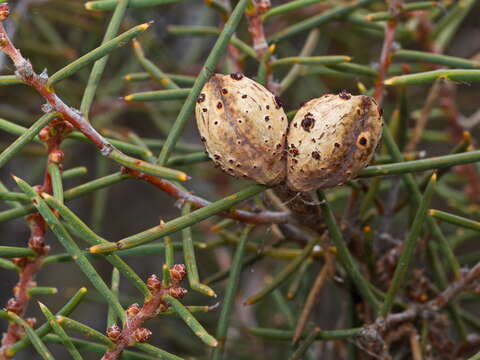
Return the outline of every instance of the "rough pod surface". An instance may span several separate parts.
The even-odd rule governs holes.
[[[288,154],[287,159],[287,186],[294,191],[307,191],[331,187],[342,184],[354,177],[363,168],[369,163],[381,136],[382,120],[380,109],[372,98],[363,95],[355,96],[343,92],[337,95],[329,94],[309,101],[301,107],[291,122],[287,139]]]
[[[284,146],[286,138],[288,124],[287,117],[279,101],[264,87],[241,74],[232,74],[228,75],[214,74],[201,91],[196,103],[196,118],[201,137],[209,155],[217,166],[229,174],[235,176],[249,178],[260,184],[273,185],[279,183],[284,180],[286,175]]]

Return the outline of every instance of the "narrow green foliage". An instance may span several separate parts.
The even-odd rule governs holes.
[[[341,63],[350,61],[352,59],[347,56],[314,56],[310,57],[287,57],[276,60],[271,63],[271,67],[282,66],[290,66],[294,64],[309,65],[329,65]]]
[[[326,0],[292,0],[284,4],[276,6],[269,10],[264,14],[263,19],[265,21],[272,17],[281,15],[286,14],[304,7],[312,5],[325,1]]]
[[[166,73],[165,72],[165,76],[170,79],[179,86],[183,86],[190,87],[195,83],[195,77],[186,75]],[[124,80],[130,82],[143,81],[152,79],[152,75],[148,72],[140,72],[138,73],[130,73],[124,76]]]
[[[185,323],[195,334],[198,337],[207,345],[212,347],[216,347],[218,345],[218,341],[206,331],[203,327],[188,310],[184,307],[180,301],[169,295],[165,295],[164,300],[166,301],[172,306]]]
[[[181,100],[185,99],[189,96],[191,89],[180,89],[174,88],[176,89],[162,90],[152,91],[148,91],[130,94],[124,97],[124,100],[128,102],[133,101],[153,101],[176,100]]]
[[[40,308],[50,325],[54,331],[61,339],[63,344],[74,360],[82,360],[82,357],[64,330],[59,324],[55,318],[55,317],[51,312],[45,305],[40,302],[38,302]]]
[[[37,194],[33,188],[24,181],[16,177],[14,179],[19,187],[31,198],[35,207],[43,217],[50,228],[55,234],[63,246],[72,257],[80,268],[95,287],[104,297],[111,306],[114,307],[117,314],[123,321],[125,317],[124,311],[118,300],[111,291],[77,245],[75,243],[69,234],[42,198]]]
[[[42,195],[46,203],[58,212],[63,218],[68,223],[76,230],[76,234],[91,245],[106,243],[109,242],[96,234],[82,221],[67,207],[59,202],[51,196],[45,193],[42,194]],[[104,258],[108,261],[130,281],[142,294],[145,298],[149,298],[151,296],[150,292],[142,279],[116,254],[107,254]]]
[[[100,356],[104,354],[108,348],[106,345],[96,343],[88,341],[72,338],[69,339],[73,342],[77,349],[95,353],[100,355]],[[122,353],[122,360],[155,360],[159,358],[157,358],[139,353],[127,350]],[[57,344],[62,344],[61,339],[56,335],[52,334],[48,334],[45,338],[46,342]]]
[[[23,84],[23,81],[20,79],[15,75],[4,75],[0,76],[0,86],[13,85]]]
[[[111,289],[112,293],[116,295],[118,298],[119,294],[120,278],[120,273],[117,268],[113,268],[112,270],[111,281]],[[110,306],[108,307],[107,318],[107,328],[117,323],[118,318],[116,314],[114,309]]]
[[[364,169],[358,174],[358,177],[365,177],[380,176],[404,174],[429,170],[440,169],[453,166],[477,162],[480,161],[480,151],[473,151],[461,153],[428,158],[417,160],[398,162],[382,165],[374,165]]]
[[[269,283],[261,290],[256,294],[250,297],[245,301],[245,305],[251,305],[255,303],[264,298],[288,279],[300,266],[311,254],[314,247],[318,242],[319,238],[315,241],[311,241],[307,244],[299,255],[295,258],[276,275],[273,280]]]
[[[4,246],[0,246],[0,257],[5,258],[25,257],[32,256],[32,257],[36,256],[36,252],[29,248],[18,247]]]
[[[51,163],[48,165],[48,169],[50,176],[52,184],[53,194],[56,199],[61,203],[63,203],[64,198],[63,191],[63,186],[61,172],[59,166],[55,163]]]
[[[102,343],[110,347],[113,346],[113,342],[105,335],[90,327],[68,317],[60,315],[56,317],[56,321],[64,328],[68,330],[79,334],[90,340]]]
[[[405,279],[411,261],[414,255],[420,236],[421,231],[429,204],[435,188],[436,180],[436,174],[433,174],[422,198],[415,216],[414,220],[400,256],[394,275],[387,293],[387,295],[380,312],[380,317],[386,317],[391,310],[395,298]]]
[[[397,76],[384,80],[385,85],[392,86],[416,85],[432,83],[438,80],[458,82],[467,83],[480,81],[480,70],[460,69],[453,69],[451,70],[444,69],[440,70],[436,70],[418,73]]]
[[[471,229],[473,230],[480,231],[480,222],[473,220],[460,216],[448,213],[440,210],[431,209],[428,211],[428,215],[443,221],[465,228]]]
[[[117,5],[121,0],[98,0],[96,1],[92,1],[86,2],[84,6],[87,10],[104,11],[114,10]],[[128,0],[128,7],[131,8],[147,7],[159,5],[163,5],[183,1],[181,0]]]
[[[109,57],[110,56],[106,55],[105,56],[96,61],[93,66],[81,101],[80,110],[88,120],[89,117],[89,113],[93,100]],[[131,0],[118,0],[113,14],[104,35],[102,43],[103,44],[113,39],[116,34],[117,34],[124,16],[126,8],[130,1]]]
[[[14,264],[14,263],[9,260],[7,260],[0,258],[0,268],[7,270],[11,270],[15,271],[19,273],[20,272],[20,268]]]
[[[251,226],[246,226],[242,232],[240,242],[237,247],[235,253],[230,270],[229,281],[225,294],[221,312],[217,328],[216,335],[219,345],[213,352],[212,356],[212,360],[218,360],[223,358],[228,328],[235,302],[235,297],[238,290],[242,264],[242,259],[244,255],[246,245],[251,228]]]
[[[62,315],[66,316],[70,314],[78,305],[82,301],[84,297],[87,293],[87,288],[83,287],[76,292],[62,308],[58,311],[56,315]],[[8,349],[8,355],[13,356],[19,351],[27,347],[31,343],[29,337],[23,337],[20,341],[16,342],[13,346]],[[50,332],[51,328],[48,322],[38,327],[35,331],[36,335],[41,338]]]
[[[300,360],[307,352],[309,348],[316,339],[316,338],[319,334],[322,331],[318,328],[315,328],[309,333],[305,339],[298,348],[292,355],[289,359],[290,360]]]
[[[0,315],[6,315],[7,318],[23,328],[25,330],[25,334],[28,338],[39,355],[45,360],[53,360],[55,359],[48,349],[37,334],[28,323],[21,318],[16,314],[10,311],[6,312],[4,311],[0,311]]]
[[[377,0],[356,0],[353,4],[342,6],[338,6],[330,10],[326,11],[319,15],[317,15],[299,22],[283,29],[269,38],[269,42],[278,42],[284,40],[289,37],[303,32],[315,27],[322,25],[346,15],[353,11],[357,9],[369,5]]]
[[[392,55],[394,59],[407,60],[418,61],[441,65],[449,66],[459,68],[472,69],[476,69],[480,68],[480,62],[452,56],[419,51],[411,50],[406,50],[403,49],[395,51]]]
[[[256,336],[266,338],[272,340],[291,341],[293,335],[293,331],[287,330],[274,329],[262,328],[249,328],[249,332]],[[357,336],[361,330],[360,328],[353,328],[351,329],[323,331],[318,332],[315,337],[316,340],[330,340],[343,339]],[[309,335],[304,333],[300,339],[304,339]]]
[[[43,127],[44,127],[52,120],[60,116],[58,113],[49,113],[44,115],[40,118],[26,131],[18,138],[7,147],[0,155],[0,168],[14,156],[26,145],[33,140]]]
[[[366,301],[377,311],[379,306],[378,300],[373,294],[369,283],[361,273],[346,245],[341,232],[336,222],[335,217],[323,192],[319,190],[317,192],[320,202],[320,206],[325,217],[325,221],[331,238],[338,251],[337,255],[342,265]]]
[[[90,252],[95,253],[116,251],[121,249],[125,249],[139,245],[144,243],[153,241],[161,237],[168,235],[197,223],[218,213],[227,210],[236,204],[265,190],[267,188],[262,185],[253,185],[241,191],[216,202],[210,204],[200,209],[194,211],[187,215],[179,217],[168,222],[123,239],[115,243],[108,243],[94,246],[90,248]]]
[[[189,284],[192,290],[194,290],[209,296],[215,296],[215,292],[208,286],[200,282],[197,265],[191,227],[187,227],[182,230],[182,246],[184,261],[186,268]],[[186,203],[182,210],[182,215],[185,216],[190,214],[191,204]]]
[[[400,15],[411,11],[423,10],[427,10],[435,7],[441,5],[436,1],[420,1],[406,4],[402,6],[400,10]],[[395,15],[389,11],[371,13],[365,16],[365,20],[373,22],[374,21],[383,21],[395,19]]]
[[[124,166],[138,171],[158,177],[168,179],[172,179],[177,180],[184,181],[188,180],[188,176],[183,172],[147,162],[126,155],[115,149],[107,156],[110,158]]]
[[[31,287],[33,288],[28,289],[28,294],[29,296],[42,295],[54,295],[58,293],[58,289],[55,287]]]
[[[173,81],[161,70],[151,61],[146,58],[140,44],[137,40],[133,40],[133,48],[136,56],[139,62],[142,66],[148,73],[151,77],[164,87],[167,89],[179,89],[180,87]],[[127,100],[127,98],[124,99]]]
[[[56,83],[72,75],[89,64],[98,60],[120,47],[126,45],[130,40],[144,32],[151,24],[146,23],[134,27],[118,36],[104,43],[95,49],[84,55],[79,58],[55,73],[50,77],[46,85],[51,88]]]
[[[205,26],[187,26],[171,25],[166,29],[169,33],[177,35],[194,35],[198,36],[209,35],[220,35],[222,31],[215,27]],[[233,36],[228,41],[239,50],[253,59],[257,60],[257,56],[255,50],[250,46],[241,40]]]

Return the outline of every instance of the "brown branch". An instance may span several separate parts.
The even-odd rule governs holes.
[[[386,343],[384,336],[389,330],[398,328],[401,324],[405,324],[413,321],[417,318],[428,319],[430,324],[435,324],[431,319],[437,318],[440,310],[452,301],[462,292],[474,287],[480,278],[480,263],[477,263],[474,267],[464,273],[462,277],[449,285],[446,289],[430,301],[424,304],[413,304],[407,310],[397,313],[390,314],[385,318],[379,318],[372,324],[365,325],[362,330],[357,340],[360,346],[369,350],[381,351],[381,349],[385,349]]]
[[[387,22],[385,26],[385,34],[380,57],[379,64],[379,75],[375,83],[375,88],[374,97],[380,107],[382,105],[384,93],[384,81],[388,72],[388,68],[391,62],[391,57],[392,49],[397,27],[398,23],[397,17],[400,15],[403,4],[403,0],[388,0],[389,6],[389,11],[394,15],[394,19]]]
[[[147,285],[151,293],[151,298],[145,301],[142,307],[135,303],[126,310],[126,323],[122,329],[115,324],[107,329],[107,336],[115,343],[114,347],[110,349],[103,355],[102,360],[113,360],[118,359],[126,347],[139,343],[145,342],[151,337],[151,331],[141,327],[144,322],[154,317],[168,309],[169,304],[163,300],[165,295],[169,295],[176,298],[180,298],[184,297],[187,291],[179,285],[187,273],[183,264],[176,264],[170,268],[171,285],[164,287],[156,275],[151,275],[147,281]]]
[[[189,202],[196,209],[204,207],[211,204],[209,201],[182,190],[174,185],[172,182],[149,175],[135,170],[124,168],[123,171],[132,177],[146,181],[157,187],[177,200]],[[287,223],[290,219],[290,212],[279,212],[263,211],[256,213],[237,209],[218,213],[217,215],[233,219],[244,222],[258,224]]]

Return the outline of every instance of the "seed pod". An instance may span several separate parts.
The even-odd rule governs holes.
[[[207,82],[197,100],[196,111],[197,124],[203,141],[209,155],[219,167],[230,175],[248,178],[253,180],[257,183],[271,185],[281,182],[285,177],[285,169],[284,148],[288,123],[286,115],[278,99],[261,85],[246,77],[241,74],[234,74],[228,75],[214,74],[211,79]]]
[[[356,96],[343,92],[338,95],[328,94],[316,99],[311,100],[301,107],[291,122],[287,142],[288,151],[287,160],[287,184],[293,191],[307,191],[332,187],[344,183],[352,178],[369,163],[381,136],[382,120],[380,109],[373,99],[364,95]]]

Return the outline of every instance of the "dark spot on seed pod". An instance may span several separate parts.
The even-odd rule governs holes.
[[[201,139],[202,142],[206,142],[206,138],[202,136]]]
[[[236,167],[239,168],[242,166],[239,164],[237,164]]]
[[[237,142],[238,145],[241,145],[242,142],[239,140]]]
[[[223,95],[224,95],[228,94],[228,90],[225,88],[224,87],[221,91]]]
[[[324,131],[319,137],[318,140],[320,140],[324,137],[325,133]]]
[[[276,108],[279,109],[279,108],[283,108],[283,104],[281,100],[278,96],[275,96],[274,99],[276,104]]]
[[[197,103],[201,103],[205,101],[205,95],[206,94],[202,93],[198,96],[197,101]]]
[[[340,147],[340,144],[335,142],[334,145],[336,148]]]
[[[268,143],[268,140],[264,140],[265,143]]]
[[[218,121],[216,121],[215,120],[214,125],[218,125]]]
[[[242,120],[240,119],[239,118],[238,123],[242,123]]]
[[[321,159],[321,157],[319,153],[320,152],[314,151],[311,154],[311,155],[314,159],[319,160]]]
[[[361,113],[361,111],[358,107],[356,111],[359,116]]]
[[[266,109],[269,110],[270,108],[270,106],[268,105],[266,105]]]
[[[273,128],[272,127],[271,125],[268,125],[268,128],[269,130]]]
[[[281,117],[281,121],[284,121],[284,117]]]
[[[207,112],[208,111],[207,108],[202,108],[203,113],[204,112]]]
[[[298,156],[299,154],[299,150],[295,148],[293,148],[289,150],[289,153],[294,157]]]
[[[228,168],[228,171],[233,172],[233,169],[232,168]]]
[[[295,128],[297,127],[297,123],[295,123],[293,124]]]
[[[378,111],[380,117],[383,116],[383,109],[384,108],[380,107],[379,106]]]
[[[293,159],[293,161],[296,165],[298,162],[298,160],[297,159]]]
[[[342,90],[339,94],[339,96],[341,99],[348,100],[352,97],[351,96],[350,94],[345,91],[347,90]]]
[[[234,160],[230,159],[228,162],[232,164],[234,163]]]
[[[314,143],[316,143],[316,140],[313,138],[310,140]]]
[[[255,165],[254,164],[253,169],[256,169],[258,167]]]
[[[245,94],[243,95],[242,96],[243,99],[247,98],[247,95]]]
[[[267,114],[264,118],[264,119],[267,123],[270,119],[270,118]]]
[[[216,106],[218,108],[216,109],[221,109],[223,106],[224,105],[220,102],[218,102]]]
[[[217,154],[215,154],[214,157],[215,160],[220,160],[221,158],[221,156]]]
[[[372,101],[370,97],[366,96],[362,96],[361,106],[363,110],[365,110],[371,105]]]
[[[276,152],[272,152],[272,156],[276,156]]]
[[[235,80],[241,80],[243,78],[243,74],[241,73],[234,73],[230,74],[231,78]]]
[[[315,124],[315,120],[314,118],[309,116],[309,114],[307,114],[303,120],[302,119],[301,125],[304,130],[308,132],[313,128]]]

